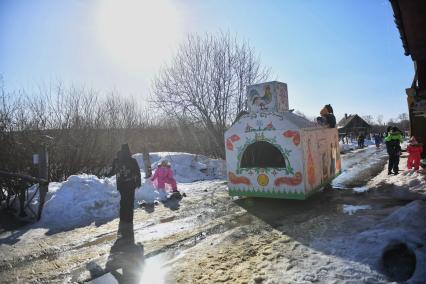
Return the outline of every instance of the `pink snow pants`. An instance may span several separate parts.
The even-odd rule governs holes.
[[[176,180],[173,178],[167,177],[163,179],[162,178],[162,183],[163,187],[162,188],[166,187],[163,185],[165,184],[170,184],[172,188],[172,190],[176,190],[177,188]],[[160,187],[160,182],[159,185]]]

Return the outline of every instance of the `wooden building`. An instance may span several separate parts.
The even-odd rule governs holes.
[[[339,134],[340,137],[350,137],[355,138],[362,133],[365,137],[366,136],[371,133],[371,127],[366,121],[356,114],[352,115],[348,115],[346,113],[344,117],[338,122],[337,127]]]
[[[394,14],[395,22],[400,34],[405,55],[410,56],[414,64],[414,77],[412,82],[407,82],[408,87],[406,90],[410,121],[410,125],[411,135],[414,135],[418,141],[426,144],[426,0],[390,0]],[[421,155],[424,159],[426,156],[426,151]]]

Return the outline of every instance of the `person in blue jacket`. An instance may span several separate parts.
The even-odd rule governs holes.
[[[379,135],[377,134],[374,135],[374,139],[376,147],[377,148],[379,148],[382,141]]]

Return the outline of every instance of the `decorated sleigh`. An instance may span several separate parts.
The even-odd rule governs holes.
[[[287,85],[280,82],[269,82],[247,87],[247,102],[249,113],[242,116],[225,132],[226,158],[229,192],[230,196],[251,196],[296,199],[304,199],[331,181],[334,177],[340,173],[341,168],[338,138],[338,134],[336,128],[326,128],[310,121],[289,111],[288,104]]]

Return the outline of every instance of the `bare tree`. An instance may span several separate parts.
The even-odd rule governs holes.
[[[50,179],[56,181],[64,180],[70,175],[84,172],[93,174],[102,175],[106,174],[111,161],[122,143],[128,142],[134,152],[154,151],[168,151],[191,152],[214,156],[219,154],[213,152],[216,146],[215,141],[203,126],[201,122],[196,123],[188,117],[178,120],[173,117],[164,118],[159,112],[154,112],[147,107],[143,109],[131,98],[122,97],[118,94],[101,95],[97,92],[83,87],[65,87],[59,83],[55,85],[38,87],[30,93],[23,90],[15,92],[7,92],[0,78],[0,169],[16,172],[31,172],[31,155],[37,152],[42,144],[48,143],[50,170]],[[175,136],[170,140],[170,133]]]
[[[398,116],[399,123],[398,123],[401,130],[408,131],[410,128],[410,124],[409,117],[407,113],[403,113]]]
[[[269,70],[261,66],[260,61],[253,49],[247,42],[242,42],[228,33],[221,33],[214,35],[207,34],[204,36],[190,35],[180,47],[174,59],[170,65],[163,68],[153,83],[153,103],[167,114],[179,120],[192,121],[196,125],[202,125],[207,131],[216,148],[216,155],[224,156],[223,135],[226,128],[233,120],[239,112],[245,108],[245,90],[247,85],[266,80],[269,76]]]
[[[378,115],[377,118],[377,123],[378,125],[382,125],[383,123],[383,115]]]
[[[366,115],[361,117],[370,125],[374,124],[374,117],[371,115]]]
[[[409,120],[408,115],[407,113],[402,113],[398,115],[398,118],[400,121]]]

